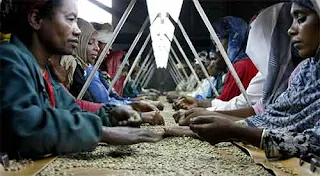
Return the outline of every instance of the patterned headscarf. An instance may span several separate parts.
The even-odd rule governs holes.
[[[238,61],[244,58],[248,58],[247,54],[245,52],[247,41],[249,30],[249,26],[245,21],[240,18],[231,16],[227,16],[217,21],[212,24],[220,40],[226,38],[228,38],[228,46],[227,53],[230,59],[233,64]]]

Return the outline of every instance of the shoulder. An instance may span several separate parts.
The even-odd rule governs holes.
[[[246,58],[242,59],[234,63],[235,68],[237,66],[243,66],[241,67],[245,66],[249,66],[253,65],[253,63],[250,58]]]
[[[9,65],[14,66],[28,65],[32,65],[34,61],[34,60],[30,54],[25,52],[21,49],[15,45],[8,42],[1,42],[0,45],[0,57],[1,67],[5,67]]]

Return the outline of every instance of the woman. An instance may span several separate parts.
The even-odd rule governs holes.
[[[3,27],[1,32],[9,32],[13,34],[10,42],[2,42],[0,45],[0,61],[1,65],[0,74],[0,100],[1,104],[0,109],[0,121],[1,127],[0,148],[0,152],[6,152],[12,157],[39,157],[51,154],[55,155],[69,153],[89,151],[95,148],[99,142],[106,142],[112,144],[129,144],[141,142],[151,142],[161,140],[161,134],[151,132],[133,128],[107,127],[111,125],[110,121],[117,120],[123,120],[110,117],[106,117],[103,119],[96,115],[88,112],[82,111],[77,105],[73,99],[57,81],[53,79],[47,69],[48,59],[53,55],[66,55],[71,54],[78,44],[78,37],[81,32],[78,27],[76,22],[77,16],[77,0],[36,0],[32,1],[26,0],[4,0],[1,5],[5,10],[5,17],[1,18]],[[19,24],[11,22],[19,20]]]
[[[248,24],[243,20],[237,17],[227,16],[212,24],[216,32],[234,67],[245,89],[247,88],[252,78],[259,72],[245,52],[249,30]],[[230,71],[227,74],[226,79],[224,85],[222,89],[222,93],[215,98],[224,101],[228,101],[241,93]],[[197,101],[192,98],[184,98],[174,105],[177,107],[184,109],[189,109],[193,107],[211,107],[211,101]],[[218,70],[223,70],[226,68],[226,64],[223,58],[219,52],[215,56],[215,64]]]
[[[288,33],[292,38],[293,47],[298,50],[299,55],[306,60],[299,65],[291,75],[288,88],[278,97],[276,98],[275,102],[269,105],[264,113],[249,118],[244,121],[245,126],[240,125],[218,115],[212,116],[203,116],[192,119],[191,129],[205,139],[212,143],[217,143],[223,141],[240,141],[248,143],[261,148],[266,152],[267,157],[277,159],[301,155],[311,153],[320,154],[320,64],[320,16],[318,16],[310,0],[293,0],[293,4],[291,8],[291,13],[293,21]]]

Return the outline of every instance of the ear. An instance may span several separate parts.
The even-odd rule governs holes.
[[[41,28],[43,20],[40,16],[39,13],[39,11],[35,9],[31,10],[28,14],[28,21],[30,26],[35,30],[39,30]]]

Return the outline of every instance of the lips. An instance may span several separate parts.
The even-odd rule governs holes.
[[[73,46],[77,47],[77,46],[79,42],[79,40],[77,39],[72,39],[67,41],[73,45]]]
[[[293,43],[292,43],[295,49],[296,48],[298,50],[302,48],[302,42],[300,41],[293,41]]]

